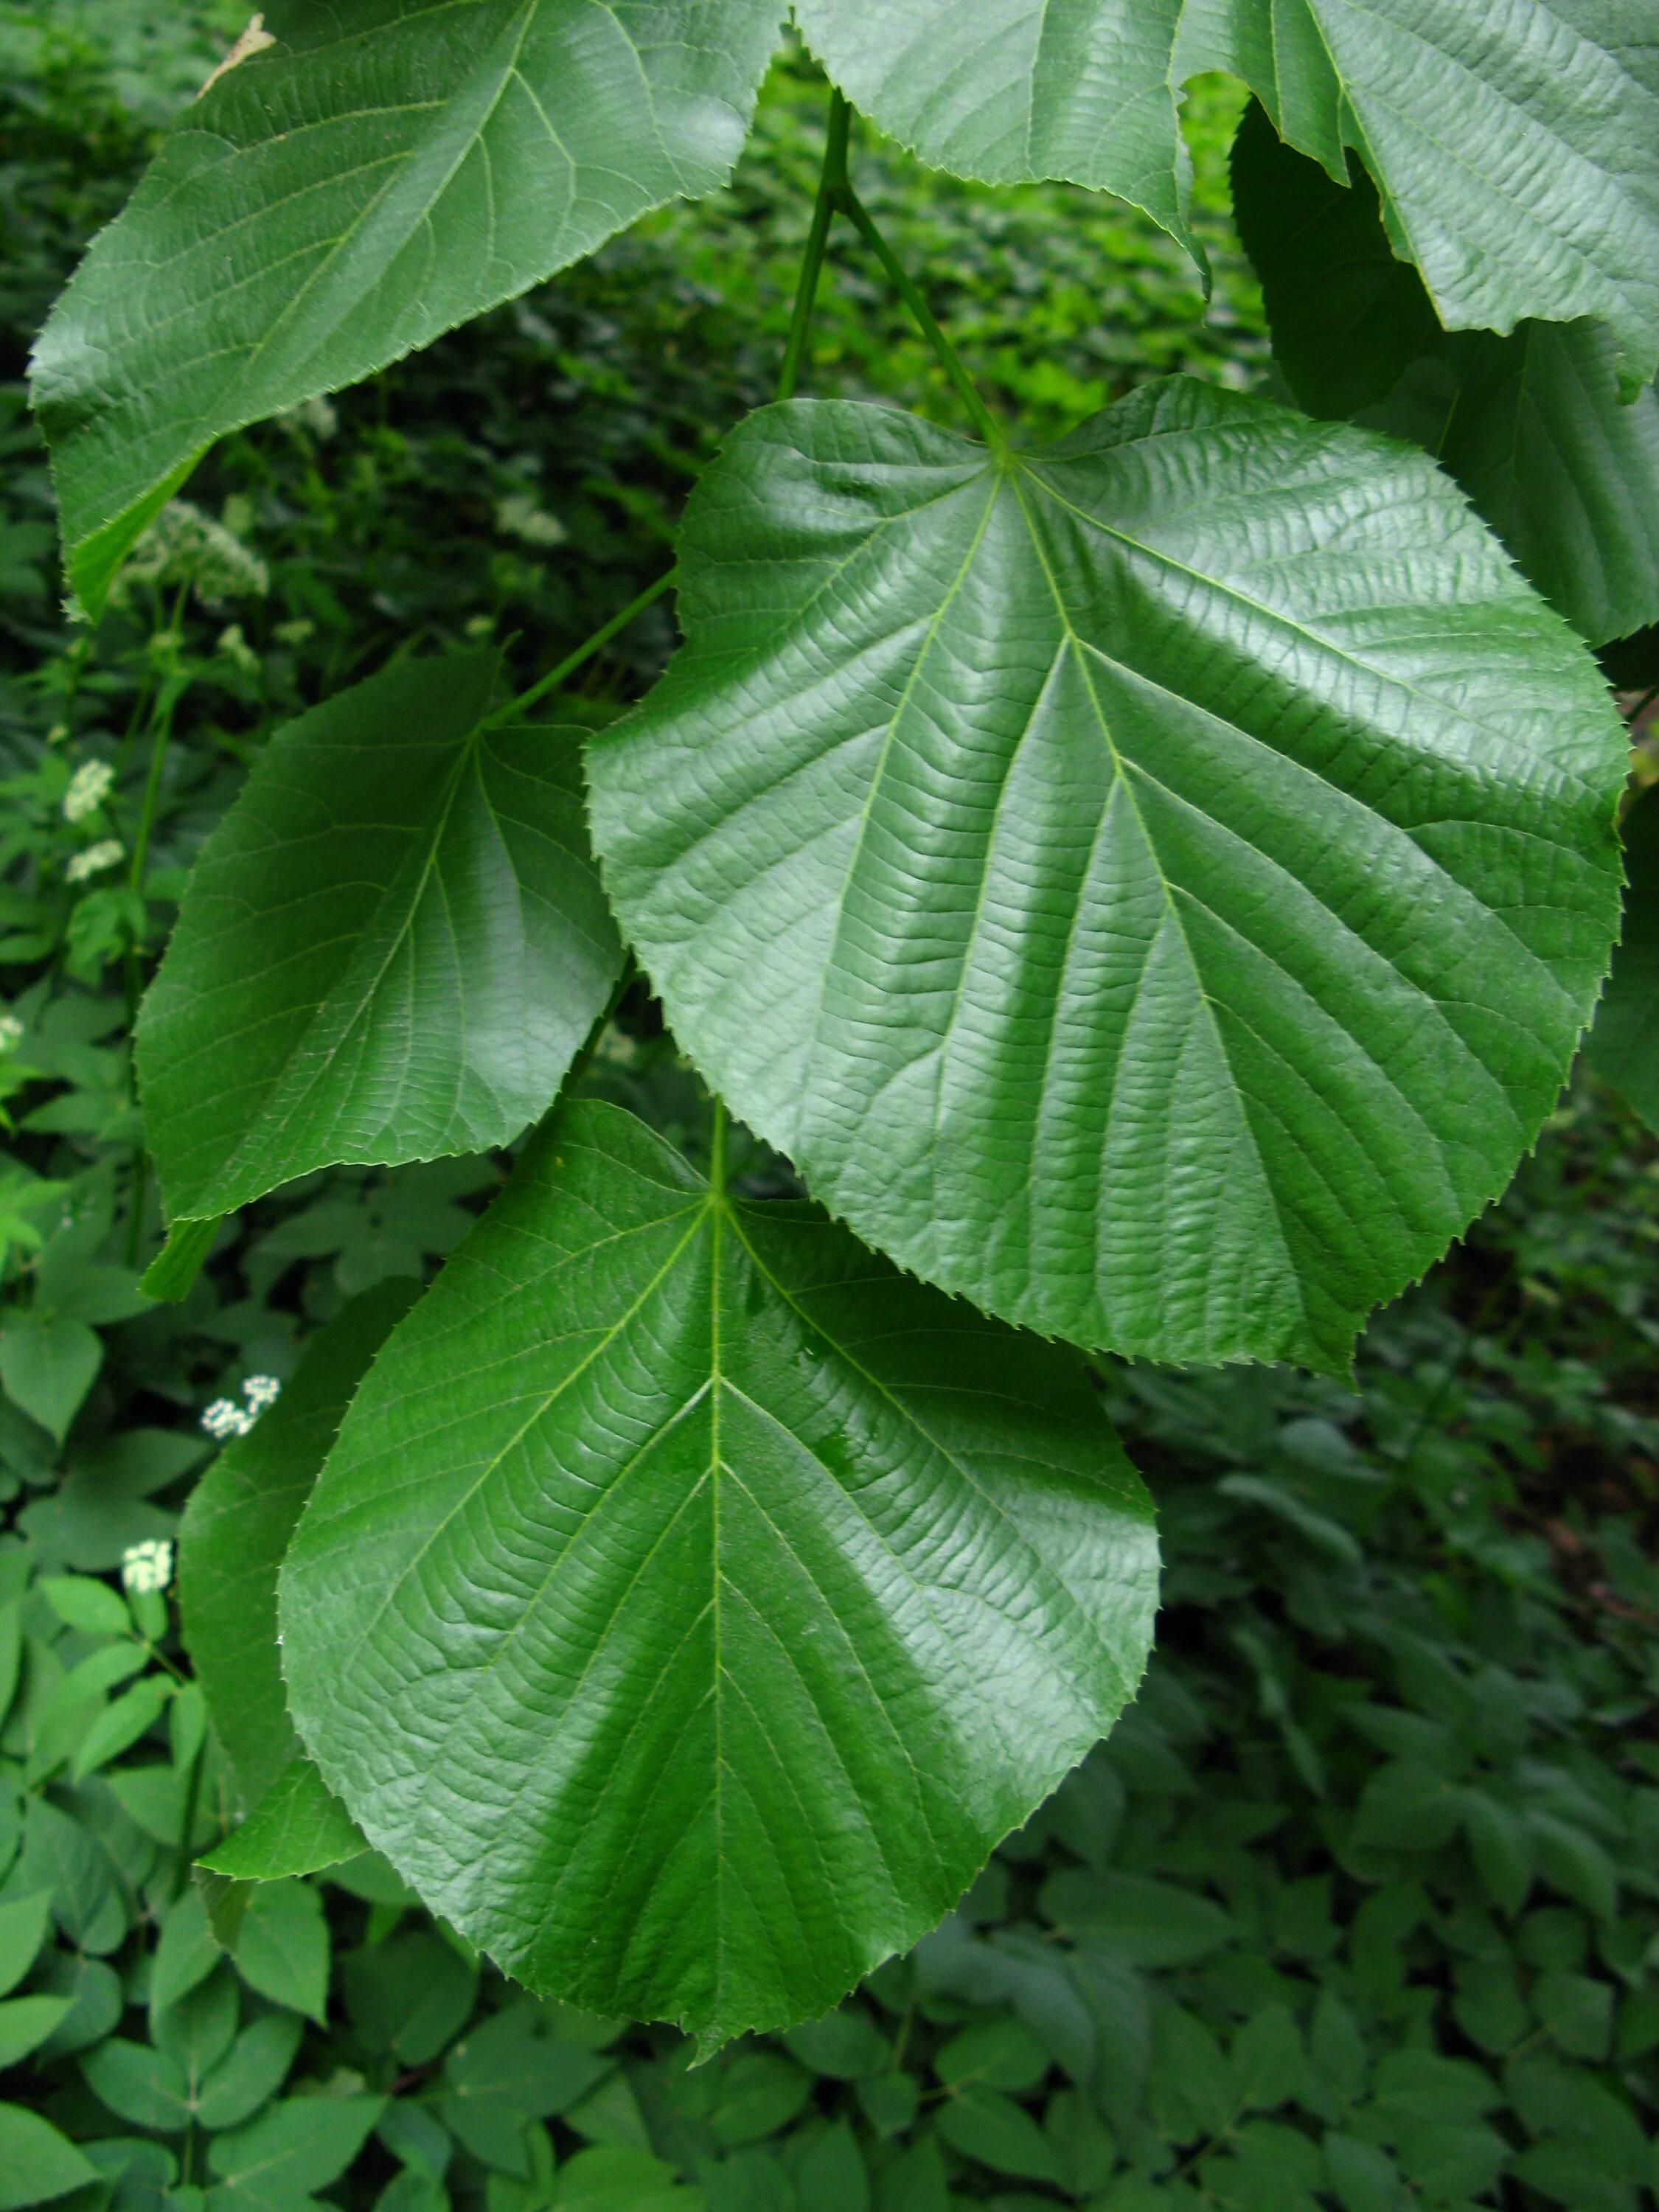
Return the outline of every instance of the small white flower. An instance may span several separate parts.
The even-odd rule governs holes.
[[[25,1025],[19,1017],[11,1013],[0,1014],[0,1056],[9,1053],[21,1041],[25,1034]]]
[[[279,1379],[272,1376],[261,1374],[248,1377],[243,1385],[244,1394],[250,1409],[256,1414],[264,1410],[276,1401],[281,1392],[282,1386]]]
[[[62,815],[70,823],[79,822],[101,807],[113,784],[116,776],[112,765],[104,761],[87,761],[76,771],[62,800]]]
[[[118,864],[123,857],[125,848],[119,839],[109,838],[98,841],[72,856],[65,869],[65,879],[71,884],[79,883]]]
[[[228,1399],[221,1398],[212,1402],[203,1413],[200,1425],[209,1435],[218,1440],[246,1435],[253,1425],[254,1417]]]
[[[153,1594],[165,1590],[173,1577],[173,1548],[169,1540],[152,1539],[128,1547],[123,1553],[121,1566],[122,1585],[133,1594]]]

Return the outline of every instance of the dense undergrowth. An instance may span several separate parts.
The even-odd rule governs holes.
[[[303,2212],[307,2205],[686,2212],[931,2212],[956,2203],[1374,2212],[1481,2205],[1628,2212],[1653,2200],[1659,2061],[1659,1158],[1605,1097],[1576,1091],[1501,1209],[1366,1338],[1355,1393],[1282,1371],[1112,1370],[1102,1384],[1159,1502],[1168,1565],[1158,1659],[1117,1733],[998,1856],[952,1921],[827,2021],[694,2070],[676,2036],[532,2004],[426,1917],[377,1861],[258,1891],[226,1954],[187,1863],[218,1833],[227,1793],[163,1595],[118,1589],[124,1553],[167,1539],[210,1445],[200,1413],[256,1376],[288,1376],[309,1332],[376,1282],[431,1271],[499,1182],[504,1162],[315,1176],[229,1224],[189,1300],[155,1307],[136,1287],[159,1230],[143,1170],[125,1037],[190,858],[275,722],[393,654],[435,640],[496,639],[527,678],[653,578],[695,471],[773,379],[816,159],[816,96],[804,69],[779,72],[734,190],[651,221],[557,283],[343,398],[228,442],[148,544],[95,637],[60,623],[48,485],[18,383],[29,334],[88,231],[119,203],[155,126],[210,67],[227,11],[68,1],[0,9],[0,206],[10,248],[0,294],[0,771],[4,781],[0,1334],[0,2209],[50,2198],[82,2212]],[[1255,295],[1231,238],[1218,152],[1200,178],[1218,289],[1206,322],[1176,252],[1139,218],[1059,186],[974,197],[866,149],[868,198],[925,266],[975,367],[1050,428],[1169,367],[1249,381],[1266,369]],[[936,404],[933,369],[876,289],[845,267],[830,288],[811,388]],[[636,990],[587,1079],[695,1146],[702,1097]],[[593,667],[574,706],[597,723],[639,691],[668,645],[656,610]]]

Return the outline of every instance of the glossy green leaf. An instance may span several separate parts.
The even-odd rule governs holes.
[[[1006,1333],[903,1279],[808,1206],[722,1197],[644,1126],[611,1107],[580,1103],[536,1140],[504,1194],[392,1339],[356,1398],[283,1569],[281,1604],[292,1711],[328,1782],[425,1900],[529,1986],[610,2014],[678,2018],[709,2040],[820,2013],[877,1960],[914,1940],[953,1903],[996,1838],[1020,1820],[1109,1724],[1136,1682],[1150,1637],[1157,1569],[1149,1504],[1068,1355]]]
[[[1659,79],[1651,40],[1638,37],[1635,0],[796,0],[805,35],[854,103],[931,162],[993,181],[1057,175],[1122,194],[1184,239],[1185,162],[1177,132],[1176,88],[1202,70],[1227,68],[1251,84],[1288,140],[1340,178],[1348,146],[1363,153],[1384,188],[1390,231],[1403,253],[1419,263],[1445,323],[1509,330],[1520,317],[1599,317],[1619,330],[1633,382],[1650,377],[1659,362]]]
[[[1609,981],[1585,1048],[1592,1067],[1628,1100],[1650,1128],[1659,1133],[1659,801],[1650,793],[1632,809],[1624,823],[1627,882],[1623,932]]]
[[[1624,776],[1625,735],[1591,662],[1427,459],[1371,436],[1180,379],[1144,388],[1051,449],[998,455],[909,416],[846,403],[795,403],[749,417],[693,495],[680,548],[684,646],[653,694],[592,748],[594,830],[617,907],[682,1043],[740,1114],[856,1232],[928,1279],[1042,1332],[1160,1359],[1289,1358],[1340,1370],[1365,1311],[1413,1279],[1505,1182],[1553,1103],[1605,969],[1616,918],[1615,796]]]
[[[170,1216],[221,1213],[313,1169],[339,1162],[387,1164],[482,1150],[508,1141],[545,1110],[609,996],[623,957],[586,844],[578,735],[548,726],[493,729],[485,725],[499,659],[483,652],[398,662],[289,725],[271,743],[198,861],[169,950],[139,1017],[137,1053],[147,1126]]]
[[[1424,445],[1462,484],[1540,592],[1594,644],[1626,636],[1659,616],[1659,392],[1649,386],[1628,405],[1619,400],[1612,337],[1596,321],[1523,322],[1510,333],[1442,331],[1417,272],[1394,257],[1374,186],[1357,162],[1347,190],[1280,141],[1259,106],[1242,125],[1233,154],[1235,204],[1241,233],[1261,275],[1277,357],[1300,402],[1320,417],[1351,416]]]
[[[118,560],[206,449],[223,433],[360,379],[575,260],[649,208],[723,184],[737,156],[783,11],[778,0],[358,0],[344,13],[301,0],[269,0],[263,22],[273,41],[218,78],[173,130],[125,213],[98,238],[36,346],[34,400],[52,443],[72,586],[96,614]]]
[[[193,1490],[179,1534],[179,1584],[183,1628],[192,1665],[252,1817],[210,1856],[212,1869],[235,1878],[270,1879],[325,1867],[364,1849],[363,1840],[307,1758],[288,1716],[277,1638],[276,1577],[295,1525],[358,1383],[392,1329],[420,1294],[417,1283],[393,1278],[352,1301],[312,1340],[279,1399],[247,1435],[228,1444]]]
[[[19,2212],[19,2209],[52,2200],[98,2179],[97,2172],[81,2151],[45,2118],[15,2104],[0,2104],[0,2212]]]

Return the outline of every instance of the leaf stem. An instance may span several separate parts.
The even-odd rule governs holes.
[[[726,1144],[729,1120],[726,1106],[722,1097],[714,1096],[710,1143],[710,1186],[716,1195],[724,1198],[726,1189]]]
[[[837,203],[872,252],[928,342],[986,442],[996,449],[1006,446],[1005,434],[915,283],[905,270],[849,183],[837,194]]]
[[[796,390],[811,325],[818,284],[830,228],[843,196],[848,192],[848,156],[852,113],[851,106],[840,90],[832,91],[823,166],[776,392],[779,402],[791,398]]]
[[[674,585],[677,572],[672,567],[548,672],[488,718],[485,727],[497,727],[517,718],[547,695],[556,689]]]

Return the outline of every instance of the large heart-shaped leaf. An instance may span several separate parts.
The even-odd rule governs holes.
[[[95,613],[123,552],[206,448],[224,432],[356,380],[570,264],[651,207],[717,188],[734,164],[784,9],[777,0],[267,0],[264,41],[215,81],[173,133],[125,213],[97,240],[40,340],[34,367],[35,400],[52,445],[72,586]]]
[[[509,1188],[388,1345],[357,1396],[283,1571],[281,1607],[291,1709],[328,1782],[425,1899],[531,1987],[611,2014],[675,2018],[709,2040],[818,2014],[878,1959],[912,1942],[951,1905],[987,1854],[1108,1728],[1136,1683],[1149,1645],[1157,1578],[1150,1505],[1071,1354],[1004,1330],[900,1275],[808,1206],[731,1197],[619,1109],[588,1103],[569,1109],[526,1153]]]
[[[1593,1068],[1621,1093],[1650,1128],[1659,1134],[1659,802],[1650,792],[1632,809],[1625,823],[1626,864],[1629,874],[1623,933],[1609,982],[1585,1049]]]
[[[1394,257],[1373,184],[1358,165],[1349,189],[1281,142],[1259,106],[1246,115],[1233,150],[1235,204],[1241,233],[1261,276],[1278,360],[1301,403],[1320,416],[1352,416],[1423,444],[1457,477],[1538,587],[1593,644],[1626,636],[1659,617],[1659,391],[1649,386],[1628,405],[1619,401],[1612,336],[1600,322],[1522,322],[1512,332],[1442,331],[1417,271]]]
[[[276,1579],[295,1525],[363,1373],[392,1328],[419,1294],[418,1284],[393,1279],[353,1299],[312,1341],[275,1407],[263,1413],[252,1432],[230,1443],[194,1487],[179,1529],[179,1582],[183,1629],[193,1669],[251,1820],[214,1856],[216,1866],[228,1849],[224,1871],[264,1878],[307,1872],[362,1851],[365,1844],[307,1759],[289,1718],[277,1642]]]
[[[1524,584],[1452,483],[1408,447],[1176,379],[1144,389],[1046,452],[993,453],[909,416],[849,403],[794,403],[750,417],[693,496],[680,553],[686,645],[651,698],[593,748],[594,825],[610,889],[682,1042],[743,1115],[858,1233],[929,1279],[1039,1330],[1157,1358],[1291,1358],[1340,1369],[1364,1312],[1418,1274],[1508,1178],[1553,1102],[1604,970],[1618,913],[1613,808],[1625,764],[1624,732],[1585,653]]]
[[[1185,167],[1177,132],[1176,88],[1204,69],[1231,69],[1255,89],[1285,137],[1340,178],[1346,145],[1361,152],[1384,189],[1389,228],[1401,252],[1419,263],[1446,324],[1510,329],[1520,317],[1601,317],[1619,331],[1633,384],[1652,376],[1659,356],[1659,50],[1635,0],[797,0],[796,14],[811,44],[853,101],[931,162],[996,182],[1052,174],[1121,193],[1184,238]]]
[[[289,724],[270,744],[198,861],[167,956],[141,1012],[137,1046],[146,1124],[171,1218],[216,1216],[313,1169],[341,1162],[385,1164],[477,1151],[508,1141],[545,1110],[612,990],[622,952],[587,848],[580,787],[580,733],[552,726],[492,727],[485,718],[499,663],[488,653],[400,662]]]

